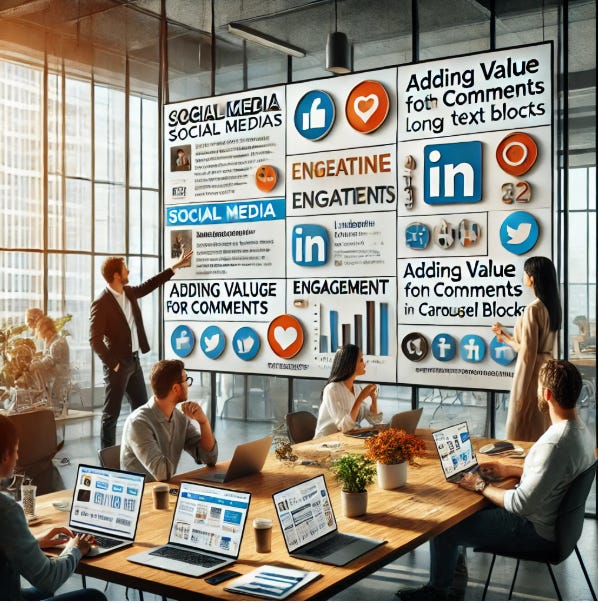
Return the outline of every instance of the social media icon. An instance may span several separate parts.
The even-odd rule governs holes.
[[[200,339],[200,346],[204,354],[211,359],[216,359],[223,353],[226,343],[226,338],[224,332],[218,326],[212,325],[206,328],[202,333]]]
[[[171,346],[174,353],[179,357],[184,358],[190,355],[195,346],[195,337],[193,332],[187,325],[179,325],[173,330],[171,337]]]
[[[517,211],[509,214],[502,223],[500,229],[500,239],[501,243],[505,249],[517,255],[525,254],[535,246],[538,240],[540,232],[538,223],[533,215],[527,212],[521,211]]]
[[[401,348],[407,359],[416,362],[423,360],[428,355],[428,343],[425,336],[420,333],[412,332],[404,337],[401,343]]]
[[[365,133],[369,133],[374,131],[380,127],[385,120],[388,114],[390,104],[388,95],[383,85],[379,82],[371,80],[366,80],[354,87],[347,99],[345,110],[346,118],[351,127],[360,132]]]
[[[484,359],[486,352],[486,345],[484,340],[479,336],[475,334],[466,334],[460,341],[460,356],[464,361],[472,363],[479,363]]]
[[[506,173],[515,176],[519,176],[524,174],[529,171],[536,161],[538,153],[536,142],[529,134],[521,132],[516,132],[508,135],[498,144],[496,151],[496,158],[499,165]]]
[[[275,167],[271,165],[264,164],[259,166],[256,171],[255,178],[256,185],[259,190],[263,192],[270,192],[276,185],[278,178],[277,171]]]
[[[295,127],[299,134],[308,140],[315,141],[322,139],[328,134],[334,122],[335,114],[335,106],[332,97],[326,92],[319,90],[313,90],[304,95],[300,100],[295,110],[294,121]]]
[[[237,330],[233,337],[232,346],[235,353],[239,358],[245,361],[252,360],[258,353],[260,346],[260,340],[256,331],[249,327],[242,327]]]
[[[516,353],[510,346],[494,337],[490,342],[489,349],[491,358],[500,365],[506,366],[512,363],[516,357]]]
[[[480,239],[481,233],[481,227],[476,223],[466,219],[460,221],[458,229],[458,235],[460,244],[464,247],[469,247],[475,244]]]
[[[431,205],[462,203],[476,203],[482,201],[482,143],[478,141],[468,142],[426,145],[424,149],[424,202]]]
[[[444,362],[452,360],[456,354],[457,347],[455,339],[451,335],[444,333],[440,333],[434,337],[431,347],[434,358],[439,361]]]
[[[287,359],[294,357],[303,348],[304,336],[303,329],[298,319],[292,315],[286,314],[276,317],[270,324],[268,330],[268,342],[273,352],[278,356]]]
[[[329,255],[329,239],[327,230],[322,225],[312,224],[301,224],[293,227],[291,241],[292,247],[292,257],[295,264],[301,266],[321,266],[327,263]]]
[[[456,234],[455,228],[448,223],[443,219],[441,219],[440,225],[435,226],[433,232],[433,240],[436,245],[443,249],[449,249],[453,244],[455,240]]]
[[[407,247],[418,250],[426,249],[430,241],[430,229],[425,225],[419,222],[415,222],[408,225],[405,230],[405,242]]]

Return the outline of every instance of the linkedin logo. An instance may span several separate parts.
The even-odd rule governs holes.
[[[482,143],[478,141],[468,142],[428,145],[424,149],[424,202],[431,205],[462,203],[474,203],[482,201]]]
[[[320,266],[327,263],[329,254],[329,241],[328,234],[325,228],[316,224],[301,224],[294,227],[292,233],[292,257],[295,264],[301,266]]]

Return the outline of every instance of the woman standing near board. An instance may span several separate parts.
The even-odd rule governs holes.
[[[527,258],[524,267],[523,282],[525,286],[532,288],[536,299],[526,306],[524,313],[517,320],[513,336],[504,331],[500,323],[495,323],[492,330],[499,340],[509,345],[517,354],[514,378],[510,396],[506,425],[506,439],[536,441],[547,427],[547,418],[538,410],[537,397],[538,372],[541,365],[551,358],[557,333],[561,326],[562,314],[555,267],[549,258],[538,256]]]

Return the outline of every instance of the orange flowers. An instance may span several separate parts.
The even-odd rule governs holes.
[[[422,456],[426,450],[425,442],[420,438],[401,429],[393,428],[389,428],[365,440],[365,443],[368,450],[366,457],[383,464],[395,464],[407,461],[413,463],[414,458]]]

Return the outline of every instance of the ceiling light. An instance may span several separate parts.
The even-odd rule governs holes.
[[[335,10],[335,31],[328,34],[326,48],[326,70],[338,74],[344,74],[352,72],[352,50],[347,38],[346,34],[338,31],[337,0],[335,0],[334,8]]]
[[[232,22],[227,24],[228,32],[241,38],[278,51],[285,54],[297,57],[305,57],[306,51],[269,35],[258,31],[240,23],[236,22]]]

